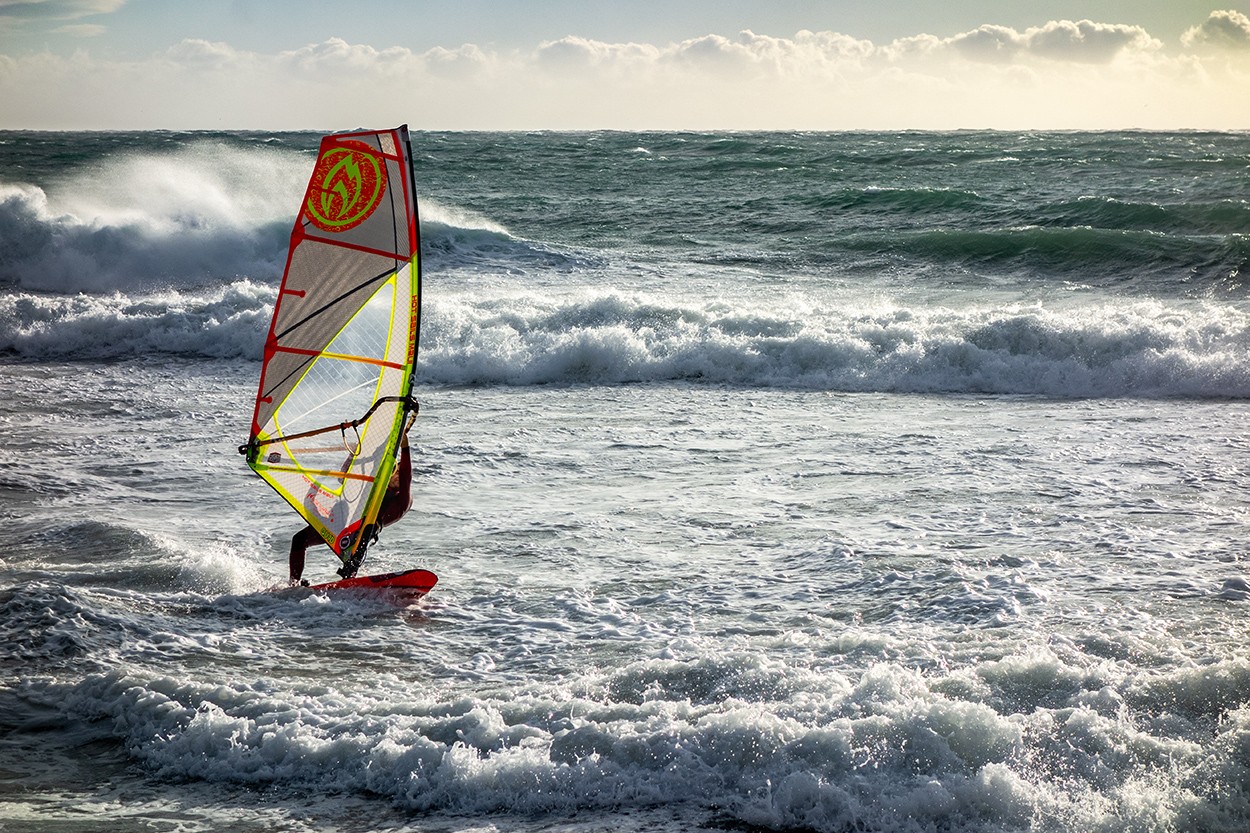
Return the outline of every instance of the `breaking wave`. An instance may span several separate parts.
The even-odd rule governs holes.
[[[242,278],[273,284],[281,278],[294,215],[308,177],[308,159],[279,149],[253,148],[246,151],[206,142],[166,154],[124,153],[57,184],[0,183],[0,285],[35,292],[66,293],[205,288]],[[474,213],[430,199],[421,200],[423,247],[426,269],[490,266],[504,273],[584,264],[587,259],[555,247],[519,239],[499,224]]]
[[[527,295],[436,297],[425,303],[419,372],[424,383],[461,385],[611,384],[674,382],[808,390],[1033,394],[1057,396],[1250,397],[1250,313],[1204,302],[1112,301],[1060,309],[1040,305],[945,307],[881,304],[814,307],[796,302],[751,308],[589,290],[560,299]],[[258,358],[272,308],[273,287],[242,280],[212,291],[166,290],[143,295],[59,296],[22,293],[0,296],[0,350],[28,359],[141,357],[155,353],[193,358]]]

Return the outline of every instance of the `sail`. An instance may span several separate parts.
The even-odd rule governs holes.
[[[394,467],[404,421],[416,408],[410,397],[419,331],[420,279],[418,224],[407,126],[390,130],[337,134],[325,136],[291,236],[288,258],[266,342],[249,442],[240,448],[252,469],[278,492],[324,539],[353,574],[375,530],[373,526]]]

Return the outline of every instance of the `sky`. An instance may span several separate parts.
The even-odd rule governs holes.
[[[338,129],[399,124],[430,130],[733,129],[826,130],[871,129],[1250,129],[1250,0],[798,0],[54,0],[0,0],[0,129]]]

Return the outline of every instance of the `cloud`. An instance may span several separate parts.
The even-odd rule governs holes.
[[[541,43],[534,53],[534,59],[539,67],[549,72],[558,73],[594,69],[616,73],[647,69],[655,63],[661,52],[656,46],[633,43],[610,43],[573,36],[567,36],[558,40]]]
[[[444,79],[473,78],[490,66],[490,56],[475,44],[466,44],[453,51],[439,46],[429,50],[420,56],[421,63],[433,76]]]
[[[1035,27],[1019,32],[1009,27],[989,25],[931,44],[931,48],[947,47],[972,60],[993,63],[1007,63],[1029,57],[1037,57],[1058,61],[1092,64],[1106,63],[1125,53],[1151,52],[1162,48],[1162,44],[1141,27],[1118,24],[1104,24],[1086,20],[1076,21],[1050,21],[1042,27]]]
[[[88,16],[115,12],[125,4],[126,0],[0,0],[0,17],[24,20],[70,20]]]
[[[211,42],[200,39],[186,39],[165,51],[164,57],[173,65],[204,69],[209,68],[222,68],[237,65],[243,54],[226,44],[219,42]]]
[[[711,34],[660,47],[648,44],[628,43],[608,43],[571,36],[542,44],[534,55],[538,63],[551,72],[593,68],[652,72],[672,68],[715,74],[728,72],[740,75],[757,75],[762,73],[770,77],[809,73],[827,68],[834,63],[866,57],[873,53],[872,43],[836,33],[801,31],[792,38],[773,37],[744,30],[733,38]]]
[[[380,48],[336,38],[282,52],[245,51],[223,42],[188,39],[144,60],[114,61],[81,49],[69,57],[45,53],[0,59],[0,128],[90,128],[198,127],[297,128],[408,121],[429,129],[692,129],[1111,128],[1250,128],[1250,65],[1223,57],[1170,51],[1141,27],[1083,21],[1055,21],[1025,30],[988,24],[948,38],[923,33],[882,45],[836,32],[801,31],[785,38],[744,30],[731,37],[714,33],[669,44],[611,43],[572,35],[516,51],[469,44],[417,53],[405,47]],[[1215,14],[1189,37],[1190,44],[1208,44],[1230,24],[1239,33],[1245,16]]]
[[[84,38],[101,36],[107,31],[107,27],[96,24],[67,24],[51,30],[55,33]]]
[[[1025,50],[1025,39],[1012,28],[995,25],[984,25],[975,30],[932,44],[935,48],[948,47],[970,59],[996,63],[1004,63],[1012,61]]]
[[[550,71],[564,71],[626,67],[648,70],[667,67],[713,74],[731,73],[737,77],[799,78],[840,76],[849,70],[892,61],[950,55],[981,63],[1008,64],[1036,59],[1069,64],[1107,64],[1121,56],[1155,53],[1163,44],[1140,27],[1084,21],[1053,21],[1021,32],[1006,26],[988,25],[945,39],[925,34],[898,40],[884,47],[842,33],[801,31],[790,37],[776,37],[743,30],[733,37],[710,34],[661,47],[635,43],[613,44],[571,36],[542,44],[535,53],[537,63]]]
[[[727,69],[749,72],[764,72],[775,75],[794,75],[827,69],[833,64],[868,57],[875,51],[871,42],[832,32],[815,33],[804,30],[789,38],[760,35],[744,29],[734,39],[712,34],[677,44],[661,53],[664,59],[678,64],[715,72]]]
[[[1089,63],[1106,63],[1125,53],[1144,53],[1161,49],[1163,44],[1139,26],[1096,23],[1089,20],[1052,22],[1041,28],[1028,29],[1025,36],[1030,53],[1055,60]]]
[[[493,66],[498,59],[470,43],[453,50],[437,47],[419,55],[404,47],[394,47],[380,50],[368,45],[350,43],[340,38],[331,38],[323,42],[274,54],[267,54],[238,50],[226,43],[187,38],[159,55],[168,72],[193,74],[212,70],[219,75],[249,76],[256,79],[286,79],[293,87],[344,86],[388,83],[397,77],[428,75],[446,80],[469,79]]]
[[[1185,46],[1196,49],[1237,50],[1250,51],[1250,17],[1238,11],[1232,10],[1213,11],[1205,22],[1186,31],[1182,37],[1182,42]]]
[[[340,38],[334,37],[322,43],[309,45],[299,49],[280,53],[277,59],[278,64],[290,64],[302,70],[323,73],[385,71],[398,65],[412,62],[415,54],[405,47],[392,47],[380,50],[368,45],[351,44]]]

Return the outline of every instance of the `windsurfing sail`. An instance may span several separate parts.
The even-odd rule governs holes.
[[[252,469],[271,486],[317,531],[344,563],[340,575],[354,576],[377,529],[375,522],[392,472],[405,421],[417,412],[411,396],[419,330],[420,296],[419,232],[410,145],[406,125],[390,130],[325,135],[291,237],[287,261],[267,338],[249,439],[240,449]]]

